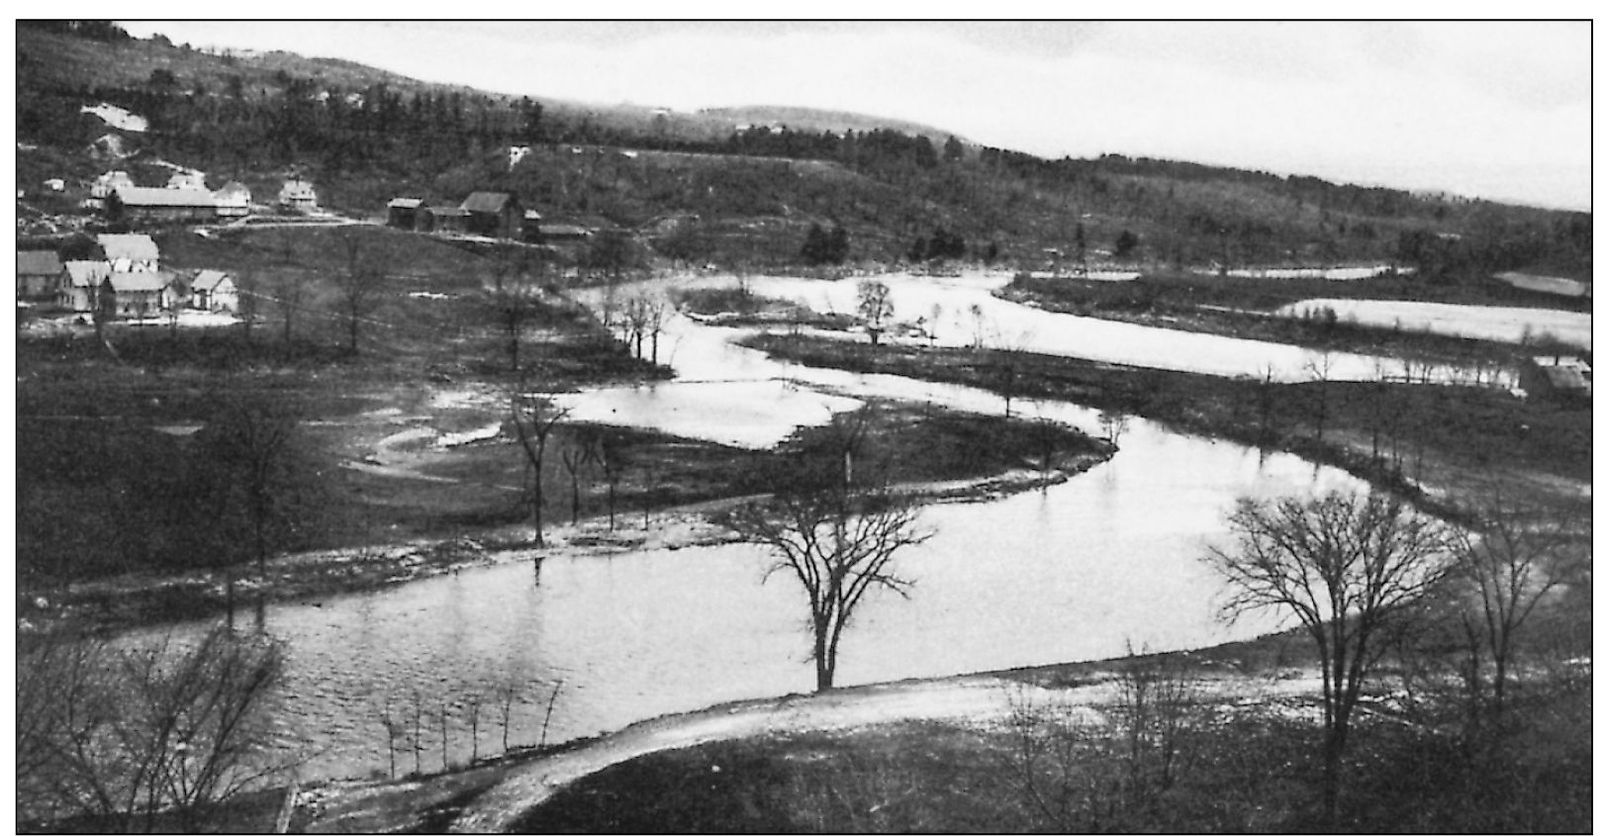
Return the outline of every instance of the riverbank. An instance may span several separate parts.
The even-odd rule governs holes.
[[[1539,317],[1547,310],[1589,313],[1588,303],[1524,291],[1493,281],[1471,287],[1427,285],[1413,277],[1381,277],[1357,281],[1328,281],[1317,279],[1259,279],[1160,273],[1125,282],[1112,282],[1018,276],[994,294],[1000,298],[1043,310],[1167,329],[1293,345],[1318,350],[1406,358],[1422,364],[1512,366],[1521,358],[1559,343],[1546,337],[1544,327],[1534,328],[1529,345],[1435,333],[1396,323],[1393,327],[1370,326],[1334,312],[1317,311],[1308,317],[1282,316],[1278,310],[1311,299],[1358,300],[1424,302],[1509,308]]]
[[[1540,501],[1584,509],[1591,495],[1592,410],[1519,399],[1502,390],[1474,387],[1344,381],[1280,383],[1142,368],[1026,352],[929,347],[905,343],[880,345],[800,334],[759,334],[743,343],[789,361],[863,373],[881,373],[979,387],[1007,397],[1065,399],[1114,414],[1133,414],[1161,422],[1180,431],[1292,452],[1315,462],[1338,466],[1361,478],[1402,492],[1435,512],[1454,517],[1457,506],[1499,490],[1522,490]]]
[[[448,772],[390,780],[347,780],[262,793],[283,805],[251,800],[218,813],[243,830],[266,830],[285,811],[290,832],[655,832],[734,831],[895,832],[913,830],[1014,831],[1093,824],[1082,796],[1059,820],[1044,820],[1022,785],[1022,734],[1038,735],[1045,746],[1074,745],[1066,764],[1076,793],[1103,791],[1105,822],[1186,831],[1287,832],[1287,828],[1321,828],[1313,786],[1319,770],[1320,684],[1307,643],[1297,635],[1281,634],[1199,650],[877,684],[731,703],[642,721],[610,734],[499,757]],[[1457,747],[1453,710],[1402,689],[1393,669],[1364,699],[1356,716],[1353,780],[1341,829],[1452,832],[1459,829],[1573,830],[1589,821],[1590,757],[1590,682],[1588,664],[1558,668],[1514,699],[1520,710],[1501,761],[1468,761]],[[1183,686],[1188,700],[1173,706],[1180,730],[1174,780],[1142,808],[1126,808],[1117,776],[1127,774],[1131,754],[1117,738],[1138,673]]]
[[[528,522],[489,527],[470,532],[345,548],[310,550],[271,559],[260,574],[254,565],[234,567],[233,606],[237,620],[248,622],[262,606],[317,598],[374,590],[396,584],[490,565],[571,557],[598,557],[645,549],[678,549],[736,541],[736,535],[715,521],[722,512],[768,495],[744,490],[762,482],[732,482],[710,497],[660,508],[631,502],[612,520],[602,513],[537,528]],[[1005,456],[967,456],[966,476],[894,483],[890,489],[920,503],[987,501],[1065,481],[1114,455],[1111,446],[1059,428],[1053,434],[1062,455],[1045,468],[1007,465],[1046,432],[1042,427],[939,410],[902,409],[883,404],[878,409],[864,448],[879,451],[891,435],[900,436],[900,446],[865,458],[864,473],[873,473],[878,460],[905,458],[901,445],[922,445],[926,454],[922,467],[890,469],[895,474],[949,475],[956,467],[932,435],[933,427],[944,423],[967,439],[990,437]],[[50,624],[70,622],[78,629],[107,632],[224,615],[231,607],[228,570],[200,569],[186,572],[132,574],[75,583],[62,590],[31,594],[19,601],[19,630],[47,629]],[[804,471],[807,459],[820,458],[820,427],[802,431],[781,452]]]

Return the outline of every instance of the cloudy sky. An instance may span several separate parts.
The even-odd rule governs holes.
[[[273,49],[354,60],[418,78],[517,94],[533,94],[601,103],[627,102],[684,109],[750,104],[795,105],[855,111],[927,123],[982,143],[1050,156],[1119,153],[1196,161],[1576,209],[1591,209],[1591,29],[1583,22],[965,22],[249,22],[126,22],[136,36],[157,32],[197,46]]]

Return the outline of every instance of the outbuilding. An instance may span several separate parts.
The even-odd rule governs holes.
[[[55,297],[60,284],[63,265],[57,253],[52,250],[26,250],[17,252],[17,296],[20,301],[50,301]]]
[[[499,238],[519,239],[523,213],[518,197],[508,192],[473,192],[460,206],[467,213],[466,231],[473,234]]]
[[[1588,404],[1592,398],[1592,368],[1589,362],[1579,357],[1560,355],[1528,357],[1518,365],[1519,385],[1531,399],[1557,403]]]
[[[387,203],[387,225],[398,229],[418,231],[427,229],[430,225],[427,218],[428,204],[424,198],[408,198],[398,197]]]
[[[249,188],[239,181],[231,180],[213,194],[217,213],[221,217],[242,217],[250,214],[251,198],[251,192]]]
[[[190,306],[200,310],[215,312],[234,312],[238,310],[239,302],[238,288],[231,275],[220,270],[200,270],[190,284]]]

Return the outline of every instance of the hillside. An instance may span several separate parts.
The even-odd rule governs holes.
[[[518,98],[410,79],[353,63],[277,52],[217,54],[167,42],[26,27],[18,29],[18,172],[23,188],[57,176],[77,185],[111,167],[129,169],[141,185],[161,185],[160,159],[208,172],[213,189],[229,178],[267,190],[292,169],[316,180],[325,204],[340,213],[377,218],[389,198],[409,194],[452,203],[477,189],[508,189],[549,218],[633,229],[668,216],[684,222],[649,232],[664,257],[774,266],[796,262],[811,225],[839,226],[849,235],[849,261],[926,260],[934,240],[957,241],[970,259],[991,256],[1021,269],[1047,269],[1055,259],[1121,264],[1138,269],[1398,262],[1416,268],[1427,282],[1481,282],[1496,271],[1521,270],[1588,281],[1591,267],[1592,216],[1178,162],[1117,156],[1055,160],[965,143],[936,128],[853,114],[785,107],[728,108],[686,113],[629,105],[602,107],[531,96]],[[115,131],[80,108],[108,102],[150,119],[148,132]],[[88,150],[106,134],[119,135],[122,154]],[[507,147],[531,145],[532,153],[510,170]]]

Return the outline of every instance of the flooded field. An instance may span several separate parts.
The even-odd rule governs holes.
[[[1341,321],[1352,321],[1365,325],[1497,341],[1518,344],[1549,338],[1588,350],[1592,348],[1592,318],[1589,314],[1533,308],[1502,307],[1402,301],[1343,299],[1309,299],[1280,309],[1279,314],[1296,317],[1332,309]]]

